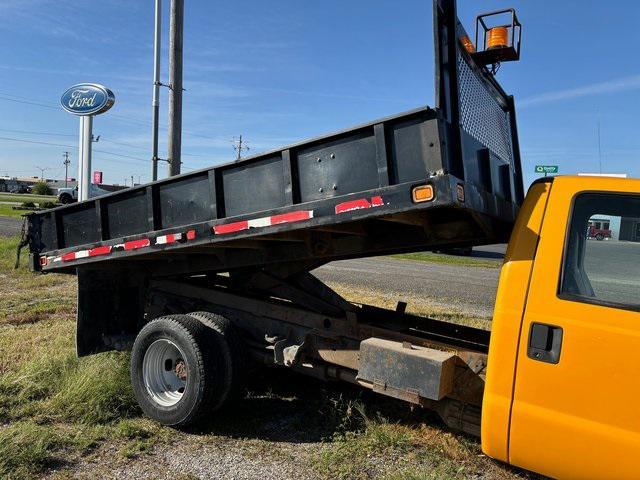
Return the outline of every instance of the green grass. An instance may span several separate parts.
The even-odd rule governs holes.
[[[32,202],[37,203],[50,201],[53,202],[57,201],[56,196],[52,195],[46,195],[24,194],[4,193],[0,193],[0,202],[16,202],[14,203]]]
[[[445,264],[474,267],[499,268],[503,265],[501,261],[481,259],[479,258],[454,255],[442,254],[430,252],[419,252],[417,253],[412,253],[392,255],[391,258],[395,258],[405,260],[419,261],[420,262]]]
[[[13,210],[12,205],[4,204],[0,204],[0,216],[7,217],[17,218],[21,218],[23,214],[32,212],[29,210]]]
[[[0,432],[0,477],[8,479],[16,479],[31,478],[56,461],[55,452],[60,450],[64,445],[64,440],[49,428],[29,421],[15,423]]]
[[[13,269],[17,238],[0,239],[0,385],[0,478],[33,478],[57,462],[80,455],[107,441],[117,441],[123,445],[122,456],[133,456],[150,448],[159,436],[153,427],[145,427],[151,434],[142,434],[143,427],[120,426],[121,422],[149,422],[142,419],[131,389],[128,372],[129,357],[126,353],[110,352],[80,359],[76,358],[74,342],[75,277],[67,275],[38,275],[28,272],[24,265],[18,270]]]

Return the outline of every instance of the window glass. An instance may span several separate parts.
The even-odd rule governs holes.
[[[583,301],[640,310],[640,195],[586,193],[577,196],[574,203],[566,246],[560,290],[561,296],[567,296]]]

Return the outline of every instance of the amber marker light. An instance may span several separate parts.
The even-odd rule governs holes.
[[[430,201],[434,199],[434,193],[432,185],[422,185],[413,188],[412,192],[412,196],[413,202],[418,203]]]
[[[476,49],[473,43],[467,35],[463,35],[460,39],[461,42],[465,49],[468,53],[475,53]]]
[[[508,35],[508,31],[507,27],[501,26],[492,28],[488,31],[487,38],[487,49],[505,48],[509,46]]]

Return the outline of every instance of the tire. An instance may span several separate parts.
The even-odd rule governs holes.
[[[249,365],[246,353],[246,347],[235,325],[228,319],[220,315],[203,311],[188,313],[188,316],[194,318],[213,330],[224,339],[223,345],[220,352],[224,358],[223,367],[225,371],[223,376],[226,380],[225,404],[230,401],[239,399],[243,396],[245,389],[247,374]]]
[[[70,194],[65,193],[61,195],[60,194],[59,202],[63,204],[67,204],[72,203],[73,199]]]
[[[596,233],[596,237],[595,235],[596,240],[601,241],[604,239],[604,235],[600,233],[598,233],[597,235]]]
[[[194,318],[186,315],[170,315],[153,320],[143,327],[137,336],[133,346],[131,361],[131,378],[134,394],[141,408],[146,415],[164,425],[179,427],[185,427],[193,423],[205,413],[213,412],[221,407],[227,398],[229,381],[226,373],[229,369],[228,359],[224,352],[227,347],[224,337]]]

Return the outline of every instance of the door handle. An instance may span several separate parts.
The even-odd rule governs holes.
[[[527,354],[529,358],[542,362],[554,364],[560,363],[559,362],[563,336],[563,329],[558,326],[551,325],[535,322],[530,326]]]

